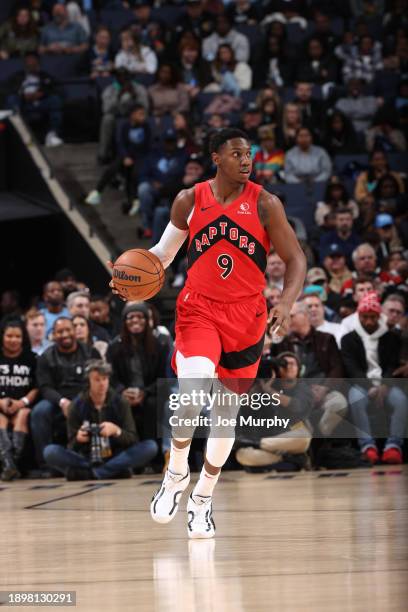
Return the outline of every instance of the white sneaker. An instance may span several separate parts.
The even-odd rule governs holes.
[[[140,202],[138,199],[134,199],[132,203],[132,206],[130,210],[129,211],[128,216],[133,216],[137,214],[139,210],[140,206]]]
[[[45,140],[45,146],[48,147],[56,147],[61,145],[65,142],[60,138],[59,138],[55,131],[51,131],[47,133]]]
[[[101,196],[100,192],[96,190],[92,190],[88,195],[85,200],[85,203],[90,205],[95,206],[99,205],[101,202]]]
[[[193,539],[204,538],[212,538],[215,534],[215,524],[212,515],[212,496],[207,496],[193,495],[191,494],[189,498],[187,506],[188,520],[188,536]]]
[[[189,484],[190,480],[190,472],[189,468],[186,475],[176,474],[167,469],[161,487],[154,495],[151,502],[150,509],[153,520],[159,523],[168,523],[173,519],[177,512],[180,499],[183,492]]]

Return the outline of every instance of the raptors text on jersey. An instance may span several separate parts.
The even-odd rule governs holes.
[[[208,180],[195,185],[195,203],[193,213],[189,223],[188,266],[188,276],[186,286],[192,290],[217,301],[234,302],[262,292],[265,285],[265,275],[266,261],[270,246],[270,239],[259,218],[257,204],[261,186],[248,181],[239,197],[224,207],[215,198]]]

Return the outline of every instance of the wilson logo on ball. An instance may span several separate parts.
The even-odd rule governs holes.
[[[126,280],[136,282],[141,282],[141,277],[138,275],[130,275],[123,271],[119,271],[115,268],[113,271],[113,276],[119,280]]]

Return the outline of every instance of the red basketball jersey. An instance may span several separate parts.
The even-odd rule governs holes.
[[[250,181],[247,182],[240,196],[226,206],[222,206],[214,197],[209,181],[195,184],[195,201],[194,208],[189,224],[188,265],[188,275],[186,287],[216,301],[234,302],[262,292],[265,286],[265,277],[266,261],[270,246],[270,239],[258,216],[257,201],[262,187]]]

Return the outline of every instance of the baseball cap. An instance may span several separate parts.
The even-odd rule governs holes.
[[[306,279],[307,279],[307,283],[312,285],[317,281],[327,280],[327,276],[324,270],[324,269],[317,267],[313,267],[308,271]]]
[[[343,256],[345,255],[344,251],[340,245],[336,243],[331,243],[324,251],[324,258],[328,256]]]
[[[322,302],[326,300],[326,293],[323,287],[319,285],[312,284],[308,284],[304,289],[303,292],[303,296],[305,297],[309,295],[318,295],[322,301]]]
[[[382,228],[386,226],[393,225],[394,225],[394,221],[393,217],[389,214],[385,213],[381,213],[376,216],[375,221],[375,227],[378,228]]]

